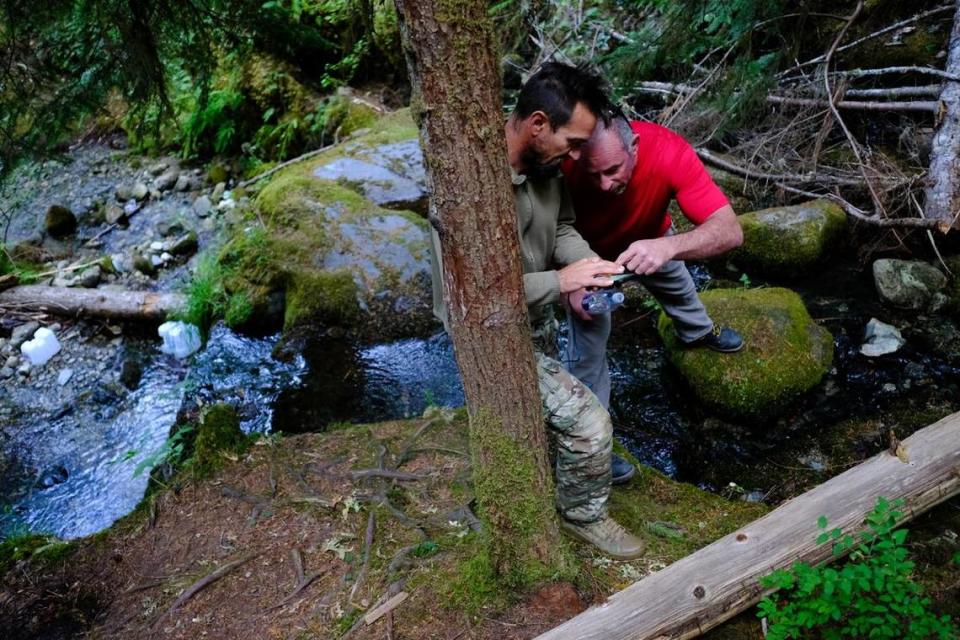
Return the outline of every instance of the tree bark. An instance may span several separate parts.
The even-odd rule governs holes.
[[[68,316],[80,315],[110,319],[153,321],[162,321],[171,313],[181,308],[187,299],[182,294],[55,287],[40,285],[22,285],[0,292],[0,310],[37,311]]]
[[[468,410],[476,497],[488,534],[489,555],[500,578],[517,587],[558,569],[565,562],[559,545],[552,476],[549,471],[544,427],[522,279],[515,206],[508,167],[500,93],[499,59],[494,53],[487,4],[479,0],[396,0],[413,91],[412,112],[418,124],[432,192],[429,219],[440,238],[443,267],[443,287],[454,350],[463,383]]]
[[[929,171],[930,183],[925,192],[925,217],[944,222],[954,228],[960,228],[960,81],[945,79],[939,102],[938,124],[932,143]],[[946,72],[955,76],[960,75],[960,1],[957,0],[954,21],[949,42]]]
[[[960,492],[960,413],[955,413],[901,441],[894,453],[884,452],[786,503],[760,519],[616,593],[607,600],[538,637],[537,640],[680,640],[696,637],[756,603],[764,593],[757,579],[798,560],[813,564],[834,560],[830,544],[816,545],[817,519],[826,515],[830,529],[837,527],[852,536],[865,529],[864,516],[873,509],[877,498],[904,499],[903,523]]]

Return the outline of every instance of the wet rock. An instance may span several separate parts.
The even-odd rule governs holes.
[[[898,308],[907,309],[924,309],[933,299],[935,294],[944,289],[947,283],[946,277],[940,270],[925,262],[890,259],[881,259],[873,262],[873,273],[875,285],[880,299],[885,303]]]
[[[95,265],[82,271],[79,277],[76,281],[76,286],[87,288],[93,288],[97,287],[101,280],[102,276],[100,265]]]
[[[170,166],[170,162],[166,160],[162,160],[150,166],[147,170],[150,175],[154,176],[158,176],[168,170]]]
[[[220,203],[224,195],[226,188],[226,182],[218,182],[215,187],[211,195],[211,199],[213,203]]]
[[[16,372],[15,372],[14,368],[10,367],[4,367],[0,369],[0,379],[8,379],[14,376]]]
[[[112,224],[125,225],[127,221],[127,215],[123,207],[113,203],[110,203],[105,207],[104,214],[105,223]]]
[[[156,273],[156,267],[151,259],[141,254],[137,254],[133,259],[132,265],[135,270],[145,275],[152,276]]]
[[[61,239],[72,235],[76,230],[77,226],[77,222],[76,218],[69,208],[61,205],[51,205],[46,212],[44,223],[44,229],[47,234],[55,238]]]
[[[169,249],[170,253],[177,256],[188,256],[196,253],[198,246],[198,242],[197,235],[194,231],[190,231],[170,244]]]
[[[194,188],[194,182],[190,176],[182,174],[178,178],[176,184],[175,182],[174,190],[178,192],[185,192],[190,190]]]
[[[215,185],[226,182],[229,175],[227,167],[220,163],[212,163],[207,173],[207,179],[209,183]]]
[[[167,220],[163,220],[157,223],[157,231],[159,235],[163,237],[176,236],[183,234],[185,230],[182,223],[176,220],[169,221]]]
[[[139,201],[146,199],[149,194],[148,186],[141,182],[137,182],[132,186],[131,195],[134,200]]]
[[[200,195],[194,202],[192,206],[194,213],[199,217],[203,218],[207,216],[211,213],[213,205],[209,197],[205,195]]]
[[[66,468],[61,465],[57,465],[48,469],[41,473],[36,483],[36,487],[40,489],[47,489],[63,483],[68,479],[69,474]]]
[[[734,327],[744,337],[745,349],[735,354],[719,354],[703,348],[685,348],[676,337],[671,320],[661,313],[658,328],[669,359],[687,381],[693,394],[704,404],[722,414],[747,419],[771,417],[788,408],[795,399],[816,385],[830,368],[833,356],[833,339],[830,333],[812,320],[799,296],[787,288],[721,289],[704,292],[701,297],[715,323]]]
[[[62,369],[58,375],[57,382],[59,386],[65,386],[69,382],[73,375],[73,369]]]
[[[142,376],[142,367],[139,361],[135,358],[129,357],[122,362],[120,374],[120,381],[129,390],[134,390],[139,386]]]
[[[13,348],[18,348],[25,342],[30,339],[40,326],[38,321],[29,321],[14,328],[12,331],[9,343]]]
[[[142,200],[146,198],[149,193],[148,187],[143,182],[137,182],[133,183],[125,183],[118,185],[115,189],[115,195],[117,200],[121,202],[127,202],[131,200]]]
[[[417,138],[363,149],[362,157],[341,157],[315,167],[313,175],[318,178],[334,181],[353,188],[374,203],[388,208],[407,209],[425,212],[428,196],[422,153]]]
[[[174,188],[180,176],[180,172],[178,168],[172,167],[154,179],[154,188],[161,192]]]
[[[884,323],[872,317],[866,326],[864,336],[864,342],[861,346],[860,351],[864,356],[875,357],[896,352],[906,343],[898,328]]]
[[[846,216],[839,206],[827,200],[815,200],[799,205],[766,209],[740,215],[739,219],[744,235],[744,244],[729,256],[742,269],[791,276],[801,275],[823,261],[842,240],[846,229]]]
[[[16,367],[19,363],[19,358],[14,355],[10,355],[6,360],[4,366],[11,369]]]

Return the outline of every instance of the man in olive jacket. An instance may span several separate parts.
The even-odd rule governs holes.
[[[557,359],[554,309],[564,295],[589,287],[611,286],[610,275],[622,271],[620,265],[599,259],[573,227],[574,217],[571,202],[558,172],[559,163],[566,158],[578,158],[580,147],[588,140],[600,116],[606,118],[613,109],[598,77],[562,63],[547,63],[522,87],[516,108],[504,127],[516,201],[525,294],[532,325],[539,386],[545,419],[555,437],[557,448],[556,464],[557,504],[564,528],[574,536],[597,546],[604,554],[619,559],[633,559],[643,554],[645,544],[607,515],[607,503],[611,482],[612,427],[609,415],[592,392],[564,369]],[[442,294],[439,240],[435,230],[432,234],[434,312],[447,326],[447,317]]]

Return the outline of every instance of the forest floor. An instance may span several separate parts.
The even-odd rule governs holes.
[[[519,599],[511,599],[491,578],[472,525],[470,475],[464,417],[438,413],[433,418],[338,427],[323,434],[263,437],[241,455],[225,455],[223,467],[210,478],[192,478],[188,469],[143,501],[138,510],[103,533],[65,545],[40,539],[20,540],[0,584],[0,612],[5,638],[304,638],[517,639],[534,637],[629,584],[762,515],[769,507],[726,499],[671,480],[643,466],[629,485],[613,489],[611,513],[649,543],[646,557],[630,563],[615,562],[569,540],[577,566],[572,580],[555,582]],[[367,624],[363,617],[400,592],[408,595],[391,613]]]

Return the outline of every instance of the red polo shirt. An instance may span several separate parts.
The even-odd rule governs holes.
[[[666,208],[675,197],[684,216],[697,225],[702,224],[713,212],[730,203],[714,182],[693,149],[682,137],[666,128],[652,123],[632,121],[630,126],[638,136],[637,159],[633,174],[624,193],[618,196],[603,193],[591,185],[578,163],[568,160],[562,166],[576,214],[575,227],[594,250],[603,258],[613,260],[635,240],[662,237],[670,227],[671,219]]]

